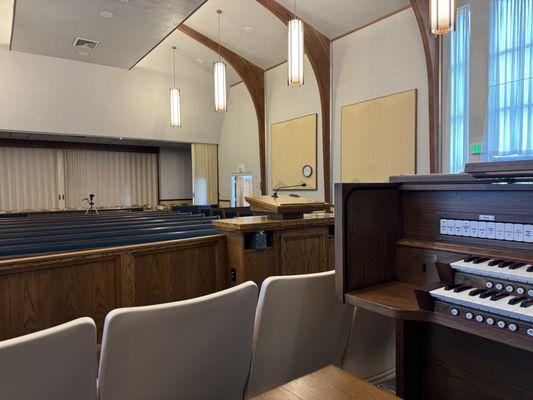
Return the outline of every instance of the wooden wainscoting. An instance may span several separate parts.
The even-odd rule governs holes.
[[[324,227],[310,228],[304,231],[283,231],[279,233],[279,258],[281,275],[305,274],[310,273],[323,272],[327,270],[329,265],[327,260],[328,250],[328,226],[322,226]]]
[[[76,252],[0,261],[0,341],[57,325],[79,317],[88,316],[96,321],[100,341],[106,314],[114,308],[145,305],[187,299],[211,293],[225,288],[225,238],[223,235],[178,240],[156,243]]]

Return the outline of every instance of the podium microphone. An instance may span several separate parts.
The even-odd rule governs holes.
[[[276,188],[271,196],[271,197],[276,198],[278,198],[278,191],[281,189],[289,189],[293,188],[306,187],[307,185],[305,182],[297,185],[280,186]]]

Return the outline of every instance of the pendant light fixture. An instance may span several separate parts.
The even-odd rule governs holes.
[[[303,71],[304,49],[304,30],[303,21],[297,18],[296,13],[296,0],[294,0],[294,17],[288,22],[288,85],[292,87],[301,87],[304,83]]]
[[[448,33],[454,29],[456,12],[456,0],[431,0],[430,7],[431,32],[436,35],[443,35]]]
[[[181,127],[181,117],[180,90],[176,86],[176,72],[175,57],[176,47],[172,45],[173,53],[173,86],[170,90],[170,121],[171,127]]]
[[[221,46],[220,41],[221,32],[220,23],[220,17],[223,11],[219,9],[217,10],[218,18],[218,31],[219,35],[218,40],[218,61],[214,63],[214,85],[215,107],[215,112],[226,112],[227,108],[226,93],[226,65],[221,59],[220,50]]]

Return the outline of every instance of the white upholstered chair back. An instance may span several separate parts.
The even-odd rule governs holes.
[[[119,309],[114,310],[107,315],[104,328],[99,374],[99,400],[149,400],[242,399],[251,358],[251,348],[254,318],[258,289],[255,283],[248,282],[233,288],[198,298],[178,302],[149,306]]]
[[[96,328],[93,320],[89,318],[82,318],[48,329],[0,342],[0,398],[4,400],[96,400]]]
[[[262,285],[256,314],[253,346],[254,350],[251,368],[246,391],[246,399],[330,364],[340,366],[349,336],[353,311],[353,306],[337,303],[335,297],[335,272],[331,271],[323,273],[267,278]]]

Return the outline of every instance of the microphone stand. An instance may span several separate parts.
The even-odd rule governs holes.
[[[281,186],[275,189],[274,190],[273,195],[272,193],[271,197],[276,198],[278,198],[278,191],[281,189],[287,189],[294,188],[305,187],[308,185],[305,183],[300,183],[302,184],[295,185]]]

